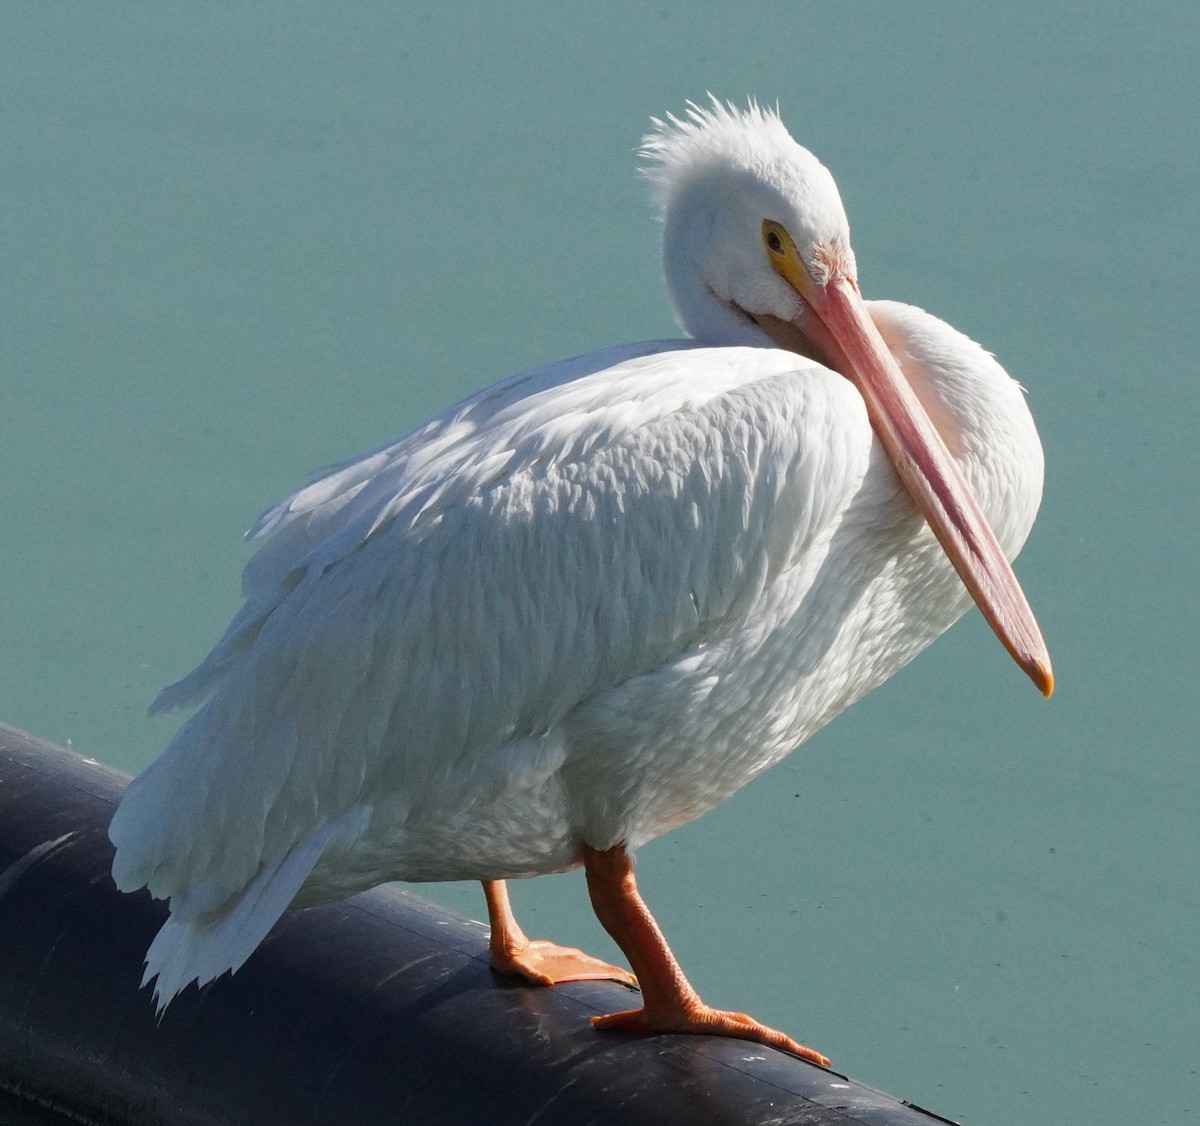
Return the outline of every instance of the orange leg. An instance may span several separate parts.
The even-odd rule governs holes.
[[[824,1067],[829,1059],[780,1032],[763,1025],[744,1014],[715,1010],[705,1005],[688,982],[636,888],[632,860],[622,843],[608,850],[600,851],[584,847],[584,863],[589,893],[598,918],[629,959],[636,974],[644,999],[643,1008],[592,1018],[594,1027],[639,1032],[678,1032],[720,1035],[754,1041],[786,1051]]]
[[[607,964],[576,949],[559,946],[547,941],[528,939],[518,924],[512,911],[504,880],[483,881],[491,929],[489,952],[492,968],[499,972],[519,975],[534,983],[548,986],[571,981],[611,979],[633,987],[637,985],[636,978],[626,970]]]

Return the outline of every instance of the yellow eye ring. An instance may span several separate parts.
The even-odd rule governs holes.
[[[761,232],[764,246],[768,255],[772,269],[803,297],[807,298],[812,288],[805,266],[789,233],[783,225],[773,220],[764,220]]]
[[[792,241],[785,228],[780,224],[771,220],[764,220],[762,227],[762,236],[765,247],[772,257],[778,259],[783,258],[789,251],[792,246]]]

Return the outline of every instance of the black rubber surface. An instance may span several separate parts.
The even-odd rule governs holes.
[[[396,887],[379,889],[339,904],[288,913],[237,975],[180,995],[157,1025],[148,991],[138,991],[143,953],[166,914],[148,895],[122,896],[111,883],[106,828],[127,777],[0,724],[0,1092],[0,1112],[25,1099],[28,1122],[58,1122],[45,1109],[88,1123],[259,1126],[508,1123],[542,1126],[629,1123],[916,1126],[943,1120],[838,1075],[771,1050],[736,1041],[686,1036],[635,1037],[592,1030],[589,1015],[636,1005],[635,995],[616,983],[579,983],[546,990],[499,978],[486,965],[486,928]]]

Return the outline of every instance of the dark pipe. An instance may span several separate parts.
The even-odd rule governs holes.
[[[27,1101],[31,1123],[49,1108],[88,1123],[256,1126],[505,1123],[567,1124],[716,1123],[906,1126],[946,1121],[787,1055],[738,1041],[689,1036],[634,1037],[591,1030],[589,1015],[631,1005],[630,992],[615,983],[586,983],[544,990],[499,978],[487,968],[485,928],[397,887],[381,888],[337,904],[288,913],[237,975],[179,996],[157,1025],[148,991],[138,991],[143,953],[166,912],[145,893],[122,896],[111,883],[107,826],[127,777],[0,724],[0,1091]]]

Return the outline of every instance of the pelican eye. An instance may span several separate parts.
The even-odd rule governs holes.
[[[786,231],[780,224],[770,220],[765,220],[762,226],[762,238],[767,249],[773,257],[779,257],[785,255],[792,241]]]

